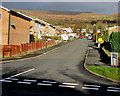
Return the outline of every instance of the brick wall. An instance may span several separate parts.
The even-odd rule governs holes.
[[[30,37],[30,22],[26,20],[19,17],[17,17],[13,15],[11,15],[10,18],[10,23],[14,23],[14,26],[10,26],[10,45],[19,45],[23,43],[29,43]]]
[[[19,45],[23,43],[29,43],[30,39],[30,21],[24,19],[10,14],[10,23],[14,23],[15,25],[16,26],[9,26],[9,14],[6,10],[2,9],[0,9],[0,11],[2,14],[2,21],[0,21],[0,26],[2,26],[1,30],[2,34],[1,46],[2,45],[9,45],[7,44],[12,45]],[[9,32],[9,27],[10,27],[10,31]],[[11,34],[9,36],[8,32],[9,33]]]
[[[2,34],[1,38],[2,38],[1,42],[2,46],[3,44],[6,45],[8,44],[8,27],[9,21],[8,23],[9,19],[9,13],[7,11],[0,9],[0,11],[2,14],[2,20],[0,22],[0,26],[2,26],[1,29],[1,36]]]

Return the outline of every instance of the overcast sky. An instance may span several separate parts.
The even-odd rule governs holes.
[[[119,2],[120,0],[0,0],[0,1],[7,2],[31,2],[29,1],[38,2],[42,2],[40,1],[45,2]]]
[[[38,0],[35,0],[34,1],[33,3],[32,0],[25,0],[30,2],[5,2],[6,1],[17,1],[15,0],[4,0],[4,2],[3,1],[2,4],[3,6],[9,8],[21,9],[30,10],[50,10],[65,11],[72,11],[87,12],[94,12],[100,14],[113,14],[118,13],[118,3],[117,1],[119,0],[109,0],[109,3],[108,1],[107,3],[108,0],[103,0],[106,1],[106,2],[76,2],[78,3],[74,2],[35,2],[36,1]],[[95,1],[93,0],[83,0],[85,1]],[[56,0],[46,0],[49,1],[58,1]],[[23,1],[21,0],[16,0],[19,1]],[[82,0],[78,0],[81,1],[82,1]],[[117,2],[112,2],[115,1]],[[71,0],[67,0],[69,1]],[[96,0],[98,1],[100,0]],[[39,0],[40,1],[42,0]]]

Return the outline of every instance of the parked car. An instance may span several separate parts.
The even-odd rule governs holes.
[[[92,35],[88,35],[87,39],[88,38],[90,41],[92,39]]]
[[[82,36],[78,37],[81,39],[84,37]]]

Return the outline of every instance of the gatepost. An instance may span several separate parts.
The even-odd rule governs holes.
[[[111,66],[115,67],[116,66],[116,72],[118,68],[117,67],[119,66],[118,63],[118,53],[114,52],[111,52]]]

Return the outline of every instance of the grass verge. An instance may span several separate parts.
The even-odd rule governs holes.
[[[119,67],[116,71],[116,68],[100,67],[101,66],[87,66],[86,68],[91,71],[103,76],[116,80],[120,81],[120,69]]]

